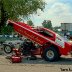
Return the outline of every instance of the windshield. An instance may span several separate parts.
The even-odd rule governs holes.
[[[60,38],[60,39],[65,41],[66,42],[70,41],[69,40],[66,36],[60,36],[60,35],[56,33],[56,37]]]

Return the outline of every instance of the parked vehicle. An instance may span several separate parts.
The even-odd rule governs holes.
[[[3,49],[5,53],[10,54],[13,50],[13,48],[15,48],[13,44],[12,43],[0,42],[0,45],[3,46]]]
[[[20,22],[15,22],[11,20],[8,20],[8,24],[12,26],[13,26],[14,30],[18,32],[20,34],[24,36],[30,40],[22,45],[24,45],[23,48],[24,46],[23,52],[26,52],[27,55],[31,55],[29,54],[34,55],[41,55],[41,57],[45,59],[47,61],[55,61],[59,59],[61,55],[67,55],[72,52],[72,44],[64,40],[63,37],[62,37],[56,33],[51,30],[50,30],[46,28],[40,27],[34,28],[30,26],[27,24]],[[35,45],[38,44],[39,46],[37,49]]]
[[[15,48],[18,43],[19,45],[23,43],[23,41],[19,40],[14,40],[12,41],[6,41],[2,44],[4,48],[3,48],[5,53],[9,54],[12,53],[13,49],[14,48]]]

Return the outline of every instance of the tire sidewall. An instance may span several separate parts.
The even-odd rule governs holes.
[[[13,48],[9,45],[5,45],[4,45],[4,52],[8,54],[10,54],[11,53]],[[7,46],[10,48],[10,51],[7,52],[6,49]]]
[[[50,47],[45,49],[43,55],[43,56],[46,61],[51,61],[49,62],[56,61],[58,60],[58,55],[59,57],[57,50],[53,47],[52,46]],[[53,58],[48,58],[47,53],[49,50],[53,51],[54,55]]]

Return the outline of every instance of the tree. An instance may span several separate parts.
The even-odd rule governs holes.
[[[42,24],[43,27],[47,28],[52,30],[53,26],[52,28],[52,24],[50,20],[44,20]]]
[[[8,19],[12,19],[16,21],[17,19],[18,21],[19,16],[28,17],[30,14],[35,13],[36,13],[36,12],[38,8],[42,10],[43,10],[45,3],[41,0],[0,0],[0,30],[2,26],[3,27],[5,24],[7,20]]]
[[[12,33],[10,32],[14,32],[12,27],[10,26],[3,26],[1,30],[2,35],[3,34],[7,34],[8,35]]]
[[[31,26],[34,26],[33,22],[30,20],[28,20],[27,23],[28,24]]]
[[[58,33],[61,28],[61,26],[55,26],[54,28],[53,26],[53,31],[57,32]]]

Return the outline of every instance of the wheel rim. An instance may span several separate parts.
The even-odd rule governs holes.
[[[46,55],[49,59],[52,59],[54,56],[54,52],[51,50],[49,50]]]
[[[11,50],[12,49],[8,46],[6,46],[5,49],[6,52],[10,52]]]

